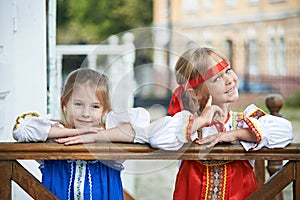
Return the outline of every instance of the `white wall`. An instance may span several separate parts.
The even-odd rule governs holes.
[[[46,96],[46,33],[46,1],[36,0],[0,0],[0,94],[9,91],[5,99],[0,100],[0,120],[3,127],[0,126],[0,141],[13,141],[12,136],[12,128],[16,117],[23,112],[33,111],[37,111],[41,114],[46,114],[47,97]],[[24,161],[25,165],[29,167],[31,172],[39,178],[40,174],[35,161]],[[26,199],[23,194],[14,188],[13,195],[13,199]]]

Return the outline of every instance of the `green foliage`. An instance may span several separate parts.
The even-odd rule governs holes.
[[[300,90],[298,90],[293,96],[287,99],[285,105],[289,107],[296,107],[300,108]]]
[[[105,40],[111,35],[112,35],[135,28],[149,26],[152,22],[152,0],[99,0],[75,0],[69,1],[61,0],[57,0],[57,43],[100,43]]]

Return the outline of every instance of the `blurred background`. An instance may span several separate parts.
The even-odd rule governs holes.
[[[176,86],[173,70],[179,55],[189,47],[193,45],[206,45],[213,46],[221,50],[229,59],[233,68],[239,76],[239,90],[241,94],[240,101],[233,105],[236,109],[241,110],[251,102],[265,108],[265,97],[271,93],[280,93],[286,100],[283,113],[287,118],[295,121],[295,133],[299,135],[299,115],[291,110],[299,110],[300,104],[300,2],[292,0],[172,0],[112,0],[69,1],[57,0],[57,44],[92,44],[104,41],[112,35],[116,35],[129,30],[134,36],[135,52],[136,56],[133,64],[134,74],[137,89],[134,94],[134,107],[138,106],[147,107],[152,114],[152,119],[165,115],[171,93]],[[134,170],[134,185],[131,190],[136,199],[171,199],[174,181],[177,170],[177,162],[161,161],[135,161],[127,166],[127,175]],[[67,56],[63,58],[63,73],[68,73],[71,67],[80,66],[85,58],[85,54],[78,56]],[[102,58],[97,61],[98,68],[108,65],[108,59]],[[146,31],[133,29],[147,27]],[[285,198],[290,198],[287,190]],[[153,166],[146,170],[145,166]]]
[[[279,93],[284,97],[285,103],[281,113],[293,123],[296,143],[300,141],[300,23],[300,0],[130,0],[75,0],[71,1],[57,0],[40,1],[36,0],[0,0],[0,119],[0,141],[12,141],[11,128],[15,118],[20,113],[33,110],[45,114],[51,113],[55,119],[60,118],[59,99],[62,85],[69,72],[80,67],[89,67],[107,73],[111,80],[113,110],[120,111],[139,106],[149,109],[152,120],[165,115],[171,94],[176,86],[173,69],[178,58],[187,48],[197,45],[207,45],[217,47],[229,58],[232,67],[239,77],[240,100],[232,105],[233,109],[242,110],[250,103],[254,103],[268,112],[264,101],[270,93]],[[177,161],[128,161],[124,173],[124,187],[135,199],[171,199],[177,170]],[[290,199],[290,185],[284,193],[286,199]],[[18,199],[17,192],[14,199]],[[40,171],[36,170],[37,177]]]

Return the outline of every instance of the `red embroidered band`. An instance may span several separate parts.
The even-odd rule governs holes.
[[[175,115],[176,113],[181,111],[183,108],[181,97],[183,92],[188,88],[194,88],[212,77],[220,72],[226,68],[229,64],[227,61],[223,60],[214,66],[208,69],[204,75],[205,76],[200,76],[196,78],[192,79],[186,84],[179,85],[175,90],[172,96],[168,107],[168,111],[171,116]]]

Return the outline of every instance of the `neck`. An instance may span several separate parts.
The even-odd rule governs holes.
[[[227,103],[223,103],[225,104],[217,105],[223,110],[224,116],[222,117],[220,117],[220,121],[224,123],[226,120],[228,116],[229,108],[229,104]]]

